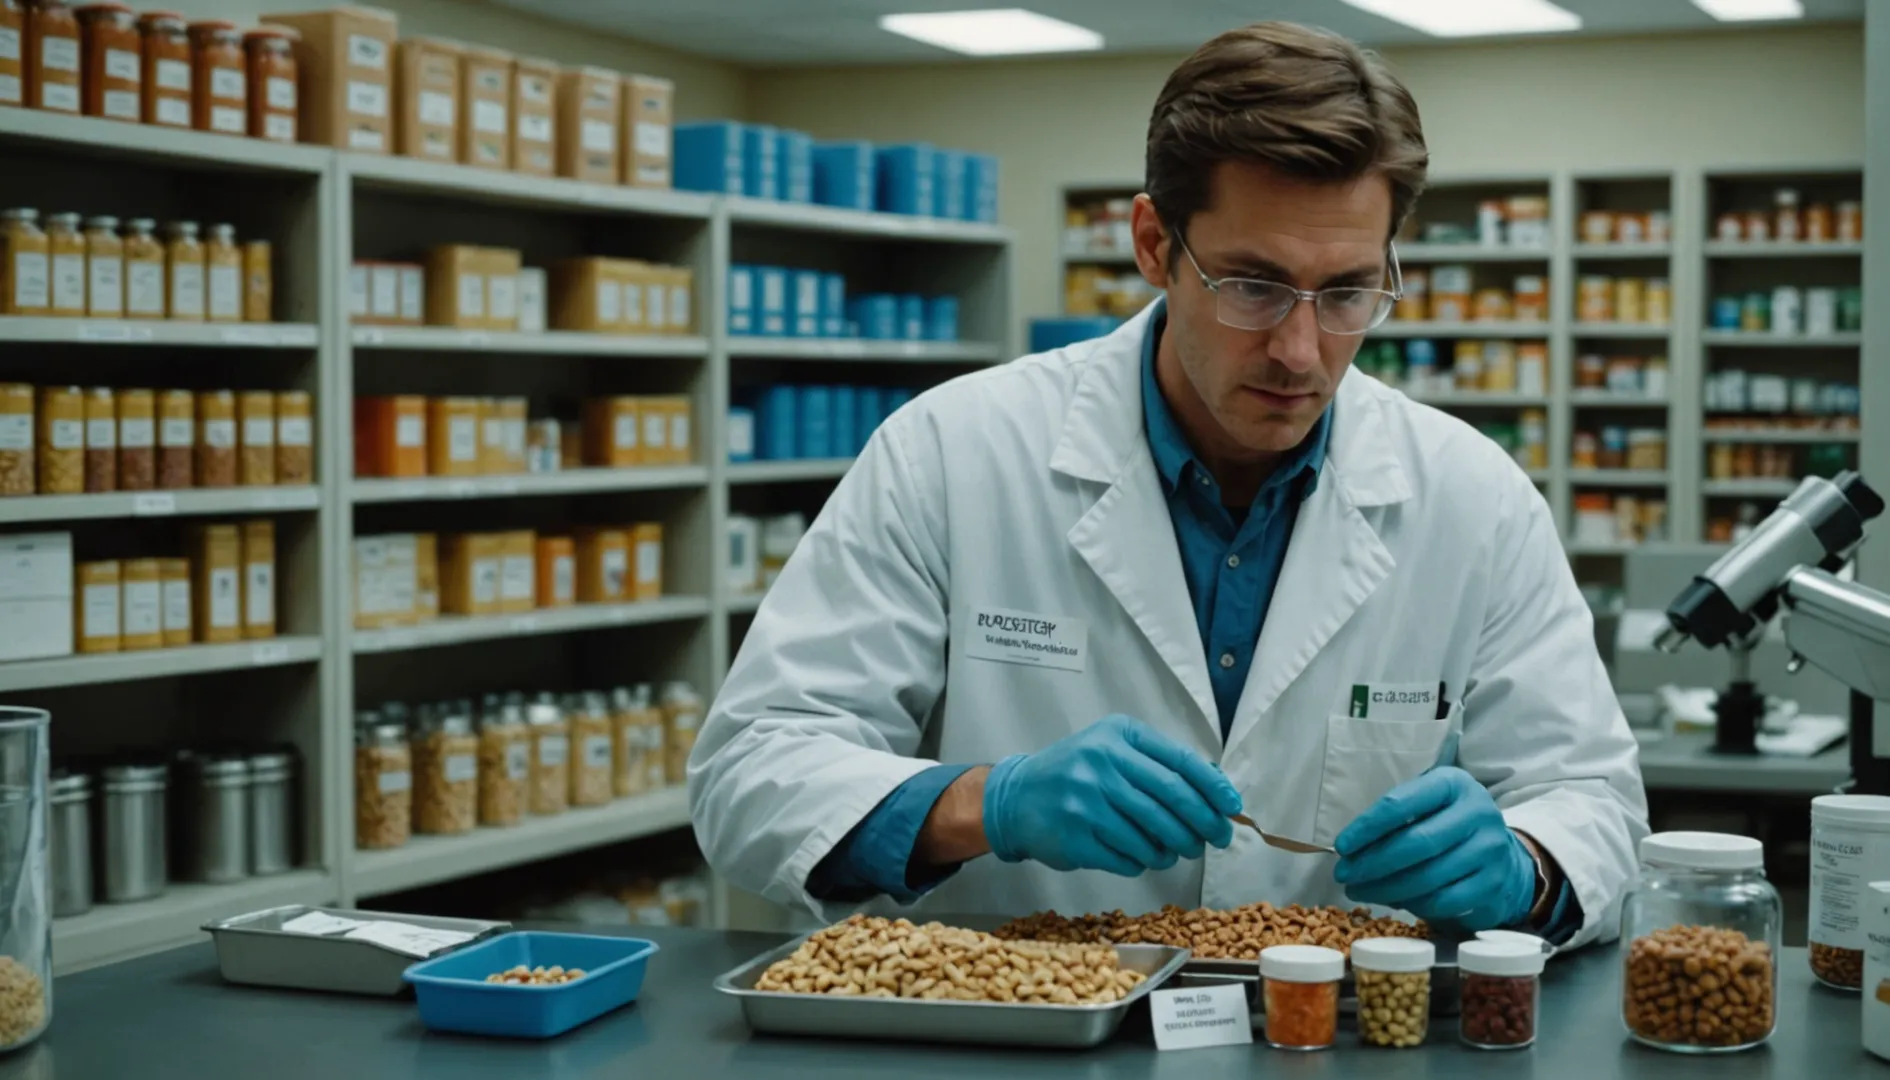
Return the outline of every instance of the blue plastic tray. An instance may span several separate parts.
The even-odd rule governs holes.
[[[635,938],[543,932],[513,932],[407,968],[403,978],[415,987],[421,1020],[429,1029],[495,1036],[545,1038],[558,1035],[635,1000],[643,983],[649,957],[659,950],[654,942]],[[503,972],[521,964],[529,968],[558,966],[584,970],[584,977],[558,986],[522,986],[484,982],[488,975]]]

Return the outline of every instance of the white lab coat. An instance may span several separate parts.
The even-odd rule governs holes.
[[[1591,617],[1574,583],[1545,500],[1500,448],[1465,424],[1352,371],[1339,388],[1326,465],[1300,513],[1229,736],[1224,740],[1165,496],[1144,434],[1141,361],[1148,311],[1107,337],[962,377],[924,394],[884,423],[811,527],[760,608],[692,753],[688,782],[695,832],[712,865],[736,885],[831,919],[847,910],[806,894],[808,873],[885,795],[934,762],[987,762],[1038,749],[1113,712],[1135,716],[1219,764],[1243,795],[1247,813],[1272,831],[1327,842],[1379,795],[1432,766],[1451,721],[1351,719],[1348,696],[1354,683],[1444,683],[1463,708],[1458,763],[1490,788],[1508,820],[1553,854],[1579,897],[1586,919],[1575,944],[1613,936],[1647,816],[1635,745],[1595,649]],[[1330,857],[1280,853],[1238,828],[1231,848],[1135,878],[978,858],[914,906],[916,912],[1017,914],[1276,902],[1347,904]],[[1080,637],[1081,662],[1052,667],[978,658],[976,616],[993,608],[1030,614]]]

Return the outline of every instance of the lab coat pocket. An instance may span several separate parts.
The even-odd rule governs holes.
[[[1314,840],[1329,845],[1352,819],[1397,785],[1431,769],[1454,722],[1453,717],[1425,720],[1379,721],[1334,714],[1327,719],[1328,729]]]

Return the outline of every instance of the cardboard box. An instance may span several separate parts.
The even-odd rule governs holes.
[[[471,616],[498,614],[501,566],[504,555],[503,533],[469,533],[446,536],[441,552],[440,597],[442,613]]]
[[[563,137],[557,140],[558,175],[589,182],[614,184],[619,182],[621,77],[617,73],[596,67],[565,68],[559,72],[557,126]]]
[[[630,530],[633,558],[633,571],[631,587],[631,599],[638,601],[654,600],[662,595],[663,577],[663,526],[659,523],[639,523]]]
[[[582,428],[584,443],[583,464],[593,467],[624,468],[648,463],[642,449],[642,424],[641,399],[629,395],[587,399],[585,404]]]
[[[237,525],[218,524],[197,526],[192,528],[191,557],[193,572],[193,618],[199,641],[205,643],[226,643],[240,640],[243,634],[242,585],[242,538]]]
[[[522,473],[528,470],[527,451],[527,432],[529,408],[528,398],[520,396],[510,396],[497,399],[498,409],[503,431],[503,454],[501,459],[502,473]]]
[[[302,141],[358,152],[385,153],[392,151],[394,58],[399,23],[393,13],[369,7],[349,6],[314,12],[270,15],[261,20],[263,25],[280,25],[296,30],[300,36],[294,47],[299,73],[300,133]]]
[[[426,275],[428,287],[426,315],[428,325],[480,329],[486,328],[486,286],[481,249],[471,245],[443,245],[429,250]]]
[[[527,175],[555,176],[558,165],[557,84],[560,69],[554,61],[519,56],[515,61],[510,97],[511,127],[510,159],[513,170]]]
[[[358,629],[373,629],[412,623],[416,617],[416,567],[417,543],[414,534],[390,534],[378,536],[356,537],[353,543],[354,603],[354,626]]]
[[[76,587],[74,593],[74,618],[76,623],[78,653],[85,654],[118,652],[121,645],[121,598],[122,592],[120,563],[115,560],[81,562],[77,567]]]
[[[517,530],[501,534],[501,561],[498,608],[503,612],[511,613],[530,611],[536,606],[536,534],[529,530]]]
[[[429,398],[426,427],[428,474],[435,476],[473,476],[479,474],[481,463],[480,401],[476,397],[455,397]]]
[[[506,170],[511,168],[512,127],[510,123],[513,59],[511,52],[467,45],[462,47],[460,67],[459,120],[458,152],[461,163],[483,168]]]
[[[547,608],[570,606],[576,602],[576,554],[573,538],[563,536],[539,537],[535,545],[535,595],[538,606]]]
[[[575,539],[577,566],[577,600],[581,603],[614,603],[623,601],[628,597],[629,577],[629,536],[624,530],[607,528],[586,528],[578,531]]]
[[[0,535],[0,660],[20,660],[71,655],[74,648],[75,600],[75,572],[70,531]]]
[[[162,646],[167,647],[178,647],[190,644],[193,640],[191,564],[187,558],[165,558],[158,560],[161,590]]]
[[[121,647],[127,651],[161,648],[164,644],[163,625],[162,571],[159,559],[153,558],[124,560],[121,566]]]
[[[274,524],[270,519],[257,519],[243,523],[241,530],[241,560],[243,571],[241,580],[242,636],[246,639],[261,639],[274,637],[276,633],[276,554]]]
[[[478,262],[486,283],[486,325],[488,329],[511,332],[518,329],[518,279],[521,266],[521,255],[516,249],[481,248]]]
[[[506,472],[505,422],[500,410],[498,399],[494,397],[479,398],[479,429],[478,470],[481,474],[494,475]]]
[[[355,406],[355,472],[358,477],[418,477],[427,475],[427,399],[417,395],[356,398]]]
[[[367,318],[363,321],[374,324],[389,325],[397,323],[401,314],[400,273],[398,266],[390,263],[372,262],[367,264],[369,276],[369,304]]]
[[[539,333],[548,329],[548,274],[543,267],[521,267],[518,273],[517,286],[518,319],[517,328],[520,332]]]
[[[437,536],[433,533],[421,533],[413,535],[414,591],[412,608],[415,621],[429,621],[438,617],[440,610],[440,585]]]
[[[450,163],[458,159],[460,111],[460,73],[463,49],[458,44],[434,38],[416,37],[400,40],[395,84],[398,103],[395,146],[400,155]]]
[[[550,279],[551,325],[554,329],[564,330],[617,333],[624,330],[622,310],[622,282],[626,270],[625,261],[592,256],[562,260],[553,266]]]
[[[640,188],[669,189],[672,185],[672,142],[674,85],[670,80],[644,75],[632,74],[623,79],[621,141],[623,148],[622,183]]]
[[[398,275],[399,312],[396,322],[402,325],[420,326],[425,324],[426,288],[426,272],[424,267],[411,263],[395,264]]]

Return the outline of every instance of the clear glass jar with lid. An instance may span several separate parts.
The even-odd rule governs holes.
[[[0,1050],[9,1050],[37,1039],[52,1018],[52,895],[47,853],[49,750],[49,714],[40,709],[0,706],[0,834],[7,857],[0,865],[0,902],[8,916],[0,922]]]
[[[1765,877],[1762,844],[1754,838],[1710,832],[1669,832],[1650,835],[1640,843],[1640,876],[1624,904],[1621,939],[1624,966],[1623,1019],[1634,1039],[1660,1049],[1696,1053],[1736,1051],[1767,1042],[1776,1026],[1777,957],[1781,939],[1782,905],[1779,893]]]
[[[532,741],[523,706],[491,695],[482,704],[479,739],[478,821],[481,825],[504,826],[517,824],[524,816],[532,765]]]
[[[446,834],[467,832],[475,827],[477,814],[479,741],[474,729],[471,702],[458,701],[420,709],[411,743],[414,778],[414,829],[421,834]]]
[[[1811,810],[1811,859],[1808,939],[1810,967],[1815,977],[1828,986],[1855,992],[1862,987],[1869,883],[1890,880],[1890,796],[1837,794],[1814,797]]]
[[[605,697],[597,692],[566,695],[564,708],[570,723],[571,754],[570,803],[575,806],[594,806],[610,802],[614,795],[613,771],[612,724]]]
[[[525,708],[531,734],[532,762],[529,807],[531,813],[538,815],[558,814],[567,810],[570,778],[570,725],[553,695],[545,693]]]
[[[408,741],[404,709],[400,713],[367,711],[357,715],[354,775],[357,849],[384,849],[402,847],[410,838],[412,810],[412,761]]]

